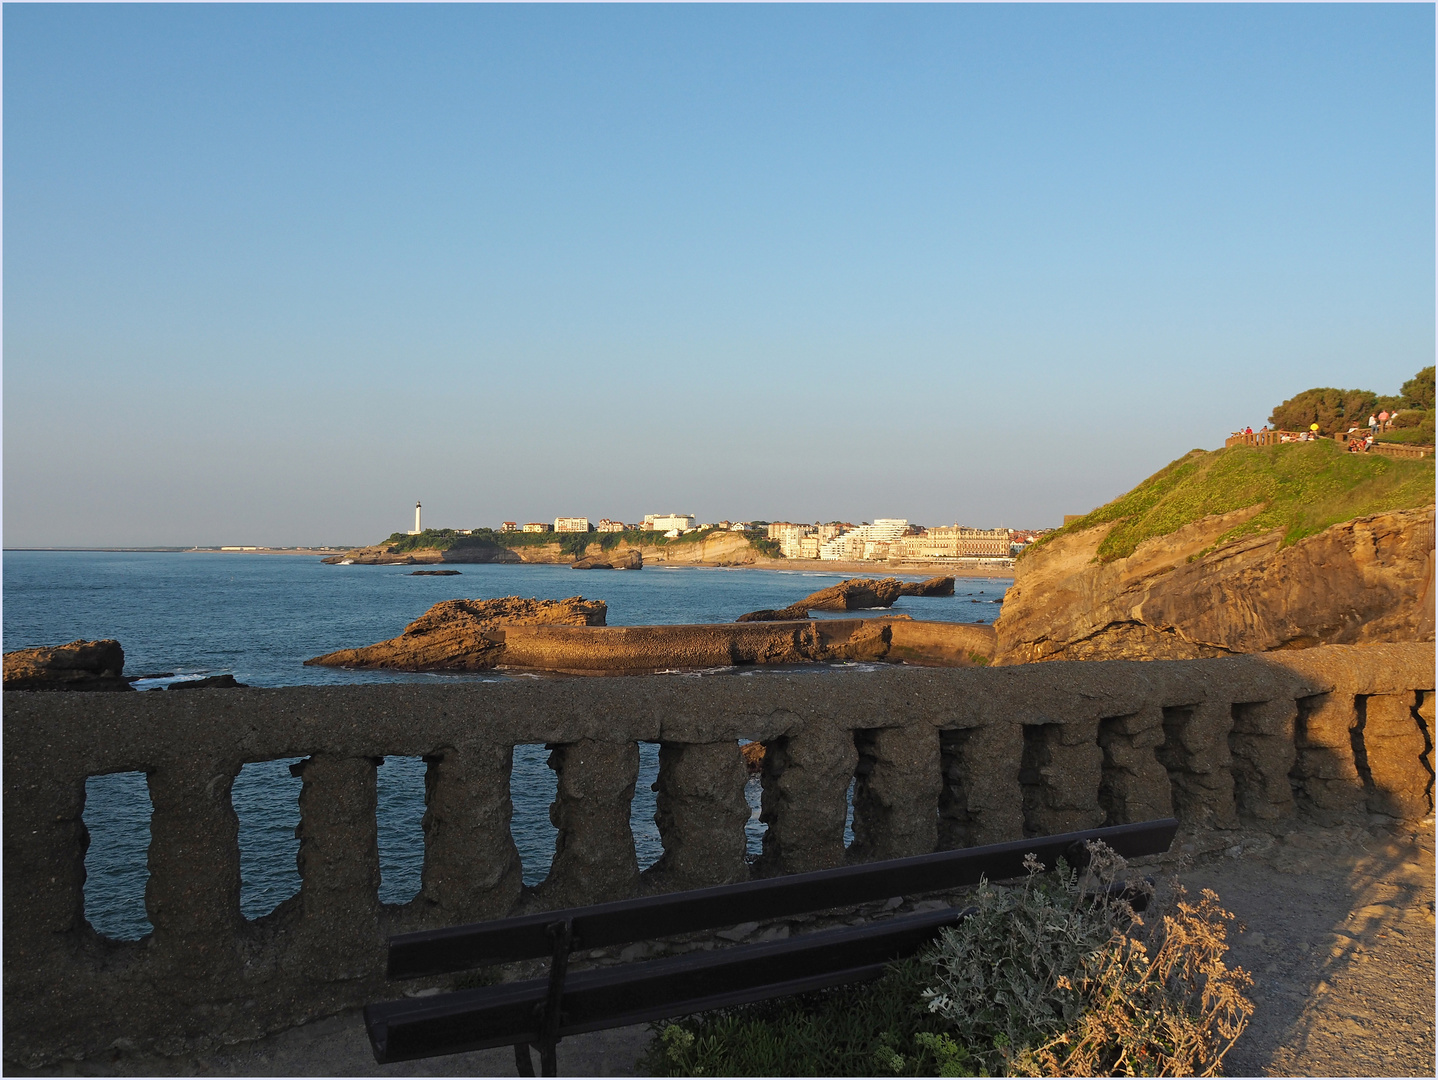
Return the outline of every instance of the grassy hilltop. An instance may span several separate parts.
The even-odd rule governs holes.
[[[1264,503],[1262,512],[1217,539],[1216,545],[1240,536],[1282,529],[1284,547],[1335,524],[1370,514],[1425,506],[1434,503],[1435,459],[1398,459],[1375,454],[1351,454],[1333,440],[1260,447],[1237,446],[1215,451],[1195,450],[1168,465],[1127,493],[1030,545],[1023,558],[1056,538],[1110,522],[1116,523],[1096,550],[1101,563],[1129,556],[1145,540],[1170,534],[1199,519]]]

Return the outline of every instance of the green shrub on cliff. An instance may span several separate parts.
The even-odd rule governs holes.
[[[426,529],[415,535],[396,532],[382,543],[403,553],[423,549],[448,550],[460,543],[471,539],[452,529]]]
[[[1113,527],[1097,549],[1100,562],[1127,557],[1146,539],[1168,535],[1201,518],[1263,504],[1259,514],[1229,531],[1218,542],[1281,528],[1284,546],[1338,523],[1369,514],[1424,506],[1434,502],[1434,459],[1395,459],[1376,454],[1350,454],[1333,439],[1262,447],[1237,446],[1213,452],[1195,450],[1164,468],[1124,495],[1031,544],[1022,557],[1062,536],[1112,522]]]

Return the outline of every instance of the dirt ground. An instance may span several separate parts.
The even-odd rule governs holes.
[[[1224,1061],[1227,1076],[1435,1076],[1434,827],[1431,819],[1403,828],[1386,821],[1329,828],[1295,824],[1284,833],[1220,832],[1180,835],[1173,853],[1142,871],[1155,877],[1175,872],[1191,893],[1211,887],[1237,920],[1229,960],[1251,972],[1256,1010],[1249,1027]],[[29,1075],[515,1076],[515,1059],[508,1048],[380,1067],[372,1059],[358,1009],[204,1057],[163,1059],[140,1055],[72,1063]],[[567,1038],[558,1049],[562,1076],[633,1076],[650,1035],[642,1026]],[[912,907],[912,900],[895,910],[893,902],[875,909],[878,914],[901,913]],[[767,924],[751,931],[755,938],[774,933]]]
[[[1231,939],[1230,959],[1253,974],[1255,1011],[1250,1026],[1224,1061],[1226,1074],[1264,1076],[1435,1076],[1434,827],[1431,818],[1415,827],[1397,828],[1381,824],[1323,829],[1303,826],[1279,837],[1256,833],[1188,839],[1196,863],[1180,875],[1188,889],[1212,888],[1241,925]]]

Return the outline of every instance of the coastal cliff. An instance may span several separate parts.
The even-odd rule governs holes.
[[[1311,443],[1265,451],[1248,448],[1188,456],[1125,496],[1058,533],[1020,559],[996,626],[999,665],[1058,659],[1188,659],[1336,644],[1434,640],[1434,519],[1432,463],[1334,459],[1337,452]],[[1322,525],[1347,507],[1419,500],[1430,504],[1381,510]],[[1243,502],[1245,492],[1269,497],[1230,509],[1223,502]],[[1222,511],[1192,517],[1193,506]]]
[[[478,537],[444,538],[432,546],[391,542],[357,548],[320,560],[328,564],[384,565],[486,563],[576,565],[582,569],[598,568],[637,569],[645,565],[750,566],[763,559],[745,534],[717,530],[666,542],[661,534],[645,533],[610,534],[612,541],[602,534],[499,534],[503,542]]]

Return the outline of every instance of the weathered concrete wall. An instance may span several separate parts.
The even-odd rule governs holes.
[[[173,1052],[243,1039],[393,993],[382,980],[385,935],[547,907],[776,874],[1164,815],[1171,807],[1189,827],[1278,824],[1295,814],[1423,816],[1432,808],[1434,645],[1425,644],[1326,647],[1215,660],[1067,662],[994,669],[911,669],[699,679],[555,680],[445,686],[386,685],[197,691],[189,694],[4,694],[4,1055],[19,1064],[101,1053],[117,1043]],[[137,943],[101,939],[83,919],[85,778],[133,769],[147,773],[153,808],[146,905],[155,932]],[[243,763],[301,756],[300,894],[251,922],[240,915],[238,833],[230,786]],[[392,754],[427,758],[424,870],[420,895],[404,906],[379,903],[375,813],[375,762]],[[513,746],[549,743],[560,783],[551,816],[559,832],[550,878],[525,889],[510,825]],[[641,875],[628,823],[640,741],[660,743],[657,819],[666,854]],[[766,742],[763,855],[752,867],[744,860],[741,738]],[[850,781],[854,781],[854,845],[842,843]]]

